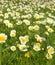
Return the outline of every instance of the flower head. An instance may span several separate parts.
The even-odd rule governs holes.
[[[10,35],[11,37],[15,37],[16,35],[16,30],[11,30]]]
[[[39,19],[39,14],[35,13],[34,16],[35,19]]]
[[[40,47],[36,46],[35,46],[32,48],[36,51],[40,51]]]
[[[26,52],[24,56],[28,58],[30,57],[30,53],[28,52]]]
[[[32,28],[35,30],[39,30],[39,26],[37,25],[36,25]]]
[[[21,43],[22,44],[26,44],[29,40],[29,36],[27,35],[25,36],[20,36],[19,39]]]
[[[33,26],[29,26],[28,28],[29,30],[33,30]]]
[[[4,43],[7,39],[7,35],[3,34],[5,33],[0,33],[0,43]]]
[[[16,48],[15,46],[11,46],[10,48],[13,52],[14,50],[15,52]]]
[[[52,33],[53,32],[55,31],[51,28],[48,28],[48,32]]]
[[[46,55],[47,60],[48,59],[52,59],[52,55],[48,53]]]
[[[28,20],[23,20],[23,21],[26,25],[30,25],[30,21]]]
[[[48,53],[50,54],[54,54],[54,48],[50,46],[48,48]]]
[[[19,50],[23,51],[27,51],[28,50],[26,45],[24,45],[20,44],[19,46]]]
[[[19,21],[15,24],[20,25],[22,24],[22,21]]]

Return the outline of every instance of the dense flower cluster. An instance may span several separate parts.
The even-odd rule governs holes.
[[[36,53],[37,55],[40,51],[40,56],[42,52],[43,53],[44,53],[45,60],[46,59],[52,59],[55,53],[55,49],[54,45],[55,41],[55,35],[54,37],[55,33],[55,18],[54,20],[55,16],[54,14],[55,10],[55,5],[53,1],[52,4],[53,4],[52,9],[50,4],[51,2],[49,4],[45,2],[46,3],[42,4],[41,3],[40,1],[36,6],[37,0],[35,1],[30,0],[30,2],[26,1],[26,0],[18,2],[18,5],[15,0],[13,4],[13,1],[7,1],[9,0],[3,1],[1,0],[0,4],[1,8],[0,13],[0,44],[4,45],[3,44],[4,43],[5,43],[4,46],[4,49],[8,51],[9,52],[15,53],[16,51],[18,54],[18,51],[21,56],[23,52],[23,56],[27,58],[29,58],[34,55],[34,57]],[[53,38],[52,40],[50,39]],[[49,6],[46,6],[47,5]],[[33,51],[33,54],[32,53]]]

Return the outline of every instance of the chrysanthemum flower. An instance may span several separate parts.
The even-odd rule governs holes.
[[[53,32],[55,31],[51,28],[48,28],[48,32],[52,33]]]
[[[28,19],[32,17],[32,15],[30,14],[26,14],[28,15],[22,15],[21,18],[27,18]]]
[[[16,35],[16,30],[11,30],[10,35],[11,37],[15,37]]]
[[[46,25],[46,21],[42,21],[41,23],[42,25]]]
[[[44,15],[40,15],[40,18],[44,18]]]
[[[13,24],[11,23],[9,23],[8,26],[8,28],[13,28]]]
[[[29,36],[27,35],[25,36],[20,36],[19,39],[21,43],[22,44],[26,44],[29,40]]]
[[[40,21],[36,21],[36,24],[41,24],[41,22]]]
[[[26,44],[26,39],[22,36],[20,36],[19,39],[22,44]]]
[[[16,47],[14,46],[12,46],[10,47],[11,51],[15,51],[16,49]]]
[[[53,19],[49,18],[47,18],[47,22],[48,24],[52,24],[53,23]]]
[[[29,30],[33,30],[33,26],[29,26],[28,28]]]
[[[0,43],[4,43],[7,39],[7,35],[3,34],[5,33],[0,33]]]
[[[25,19],[25,20],[22,21],[27,25],[30,25],[30,21]]]
[[[9,20],[5,20],[3,21],[6,26],[9,26],[7,25],[11,22]]]
[[[41,50],[39,46],[35,46],[35,44],[33,48],[35,51],[40,51]]]
[[[16,24],[19,25],[23,24],[21,23],[23,22],[19,20]]]
[[[48,59],[52,59],[52,55],[48,53],[46,55],[47,60]]]
[[[13,20],[16,20],[16,17],[14,15]]]
[[[25,37],[27,43],[29,40],[29,36],[27,35],[23,36]]]
[[[32,28],[35,30],[39,30],[39,26],[37,25],[36,25]]]
[[[35,35],[35,39],[40,42],[47,40],[46,39],[42,37],[38,36],[40,35]]]
[[[9,17],[9,14],[7,13],[5,13],[4,17],[5,19]]]
[[[25,51],[23,52],[28,51],[27,46],[22,44],[20,45],[19,46],[19,50],[23,51]]]
[[[54,54],[54,48],[52,47],[51,46],[48,50],[49,55],[50,54]]]
[[[15,14],[13,11],[11,14],[12,17],[16,15]]]
[[[39,43],[37,43],[34,45],[40,47],[42,45]]]
[[[34,17],[35,19],[39,19],[39,14],[36,14],[35,12]]]
[[[50,26],[46,25],[45,27],[46,29],[50,28]]]
[[[45,5],[41,5],[41,8],[45,9]]]
[[[49,33],[47,32],[44,33],[49,36]]]
[[[10,8],[7,8],[7,11],[10,12],[11,11]]]
[[[30,53],[28,52],[26,52],[24,56],[28,58],[30,57]]]

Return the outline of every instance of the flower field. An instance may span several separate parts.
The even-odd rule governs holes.
[[[30,1],[26,0],[1,0],[0,3],[0,65],[55,65],[55,4],[54,0],[52,2],[52,0],[50,1],[46,0],[48,1],[43,0],[37,1],[39,0],[28,0]]]

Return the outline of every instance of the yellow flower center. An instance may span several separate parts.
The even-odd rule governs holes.
[[[30,57],[30,53],[28,51],[27,54],[26,52],[24,56],[28,58]]]
[[[14,46],[12,49],[13,50],[15,50]]]
[[[13,36],[15,36],[15,33],[10,34]]]
[[[21,47],[23,51],[25,48],[24,46]]]
[[[40,48],[35,48],[36,51],[40,50],[38,49]]]
[[[5,37],[4,36],[0,36],[0,41],[4,41],[5,39]]]
[[[28,25],[31,23],[28,21],[26,21],[25,24]]]
[[[24,39],[22,39],[22,41],[24,44],[26,40]]]
[[[36,46],[41,46],[41,44],[40,43],[36,43]]]
[[[50,55],[48,53],[48,58],[50,58]]]
[[[55,50],[49,49],[48,52],[52,54],[54,51]]]

